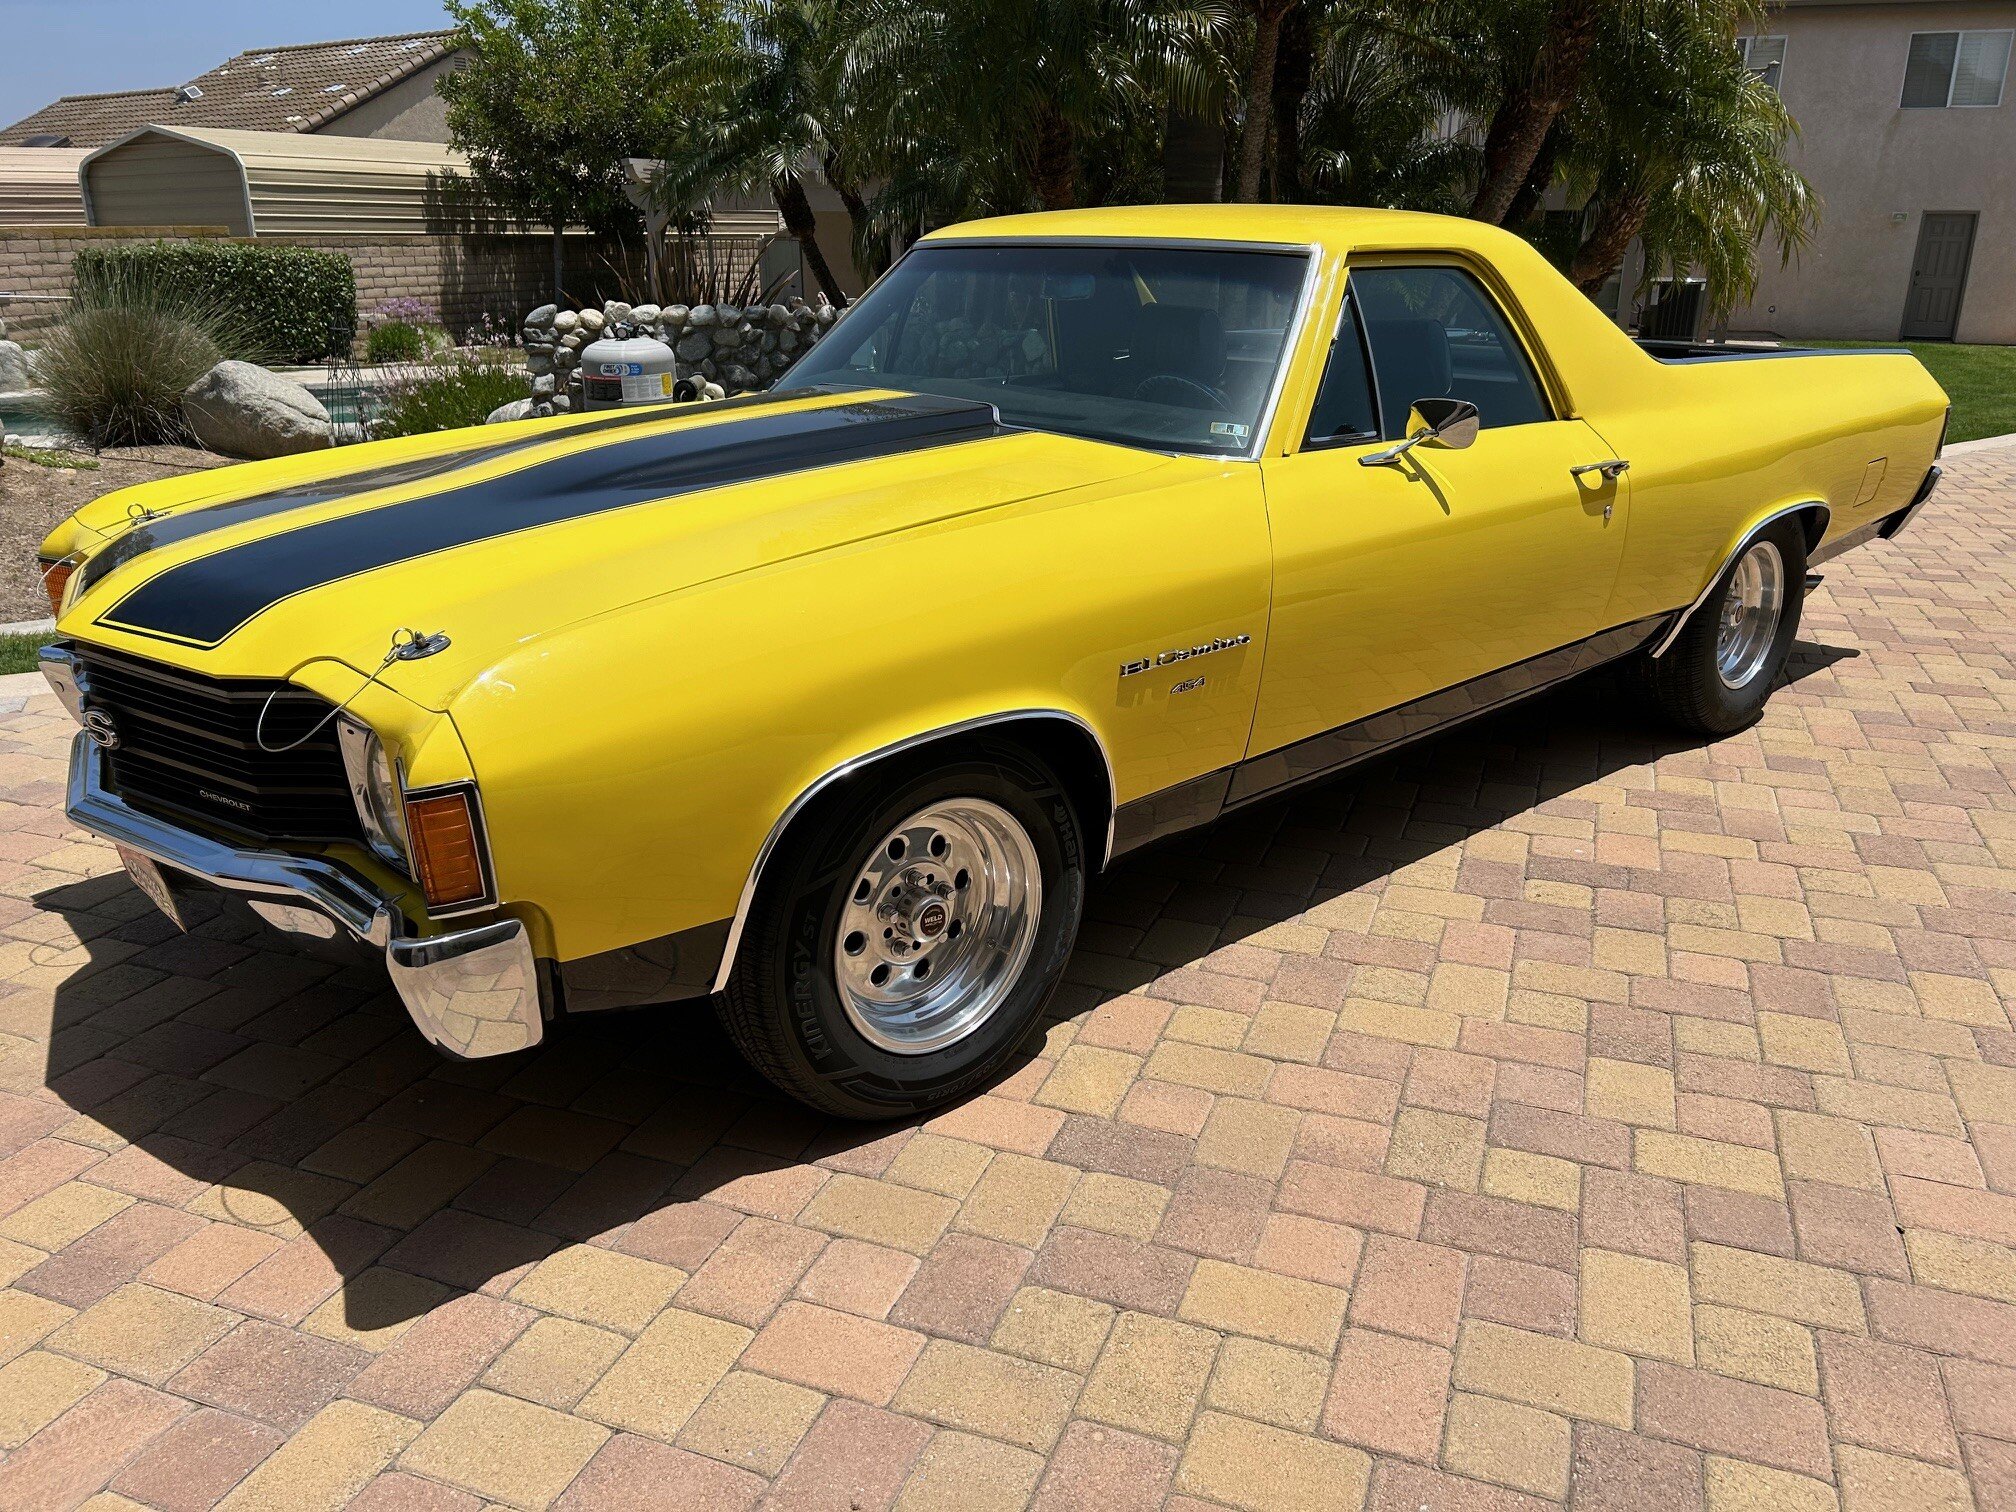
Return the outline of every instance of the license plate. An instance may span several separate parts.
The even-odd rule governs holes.
[[[187,928],[170,884],[160,866],[150,858],[136,851],[120,846],[117,850],[128,875],[151,902],[180,930]]]

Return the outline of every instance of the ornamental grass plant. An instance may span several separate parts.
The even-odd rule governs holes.
[[[80,285],[70,310],[43,342],[36,363],[47,411],[94,447],[186,443],[192,438],[182,412],[182,392],[221,360],[251,352],[255,340],[232,306],[220,298],[115,269]]]

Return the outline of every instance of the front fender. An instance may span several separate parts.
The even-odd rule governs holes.
[[[482,789],[502,896],[536,903],[551,921],[557,958],[567,962],[734,920],[785,817],[837,772],[937,733],[1035,711],[1085,731],[1104,753],[1109,805],[1233,762],[1243,753],[1264,647],[1269,574],[1264,513],[1254,468],[1227,477],[1215,467],[1140,495],[1028,501],[989,518],[899,532],[674,592],[533,640],[466,684],[450,708]],[[1248,637],[1212,659],[1209,689],[1172,700],[1164,678],[1119,678],[1121,665],[1169,646],[1208,641]]]

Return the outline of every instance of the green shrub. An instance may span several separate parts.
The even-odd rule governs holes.
[[[367,359],[372,363],[377,364],[419,361],[427,353],[428,345],[425,334],[414,325],[401,321],[391,321],[372,328],[366,342]]]
[[[97,446],[155,444],[189,439],[181,407],[182,392],[229,353],[244,349],[250,341],[233,307],[201,291],[182,290],[119,270],[109,270],[81,290],[60,323],[46,336],[36,362],[48,409],[71,431]]]
[[[252,242],[201,240],[86,247],[74,259],[73,273],[79,297],[108,282],[124,289],[147,283],[185,298],[228,305],[243,315],[245,348],[224,354],[248,360],[306,364],[349,349],[358,325],[354,271],[348,258],[340,254]]]
[[[434,362],[423,372],[390,385],[379,404],[370,429],[374,439],[420,434],[482,424],[497,407],[530,396],[530,380],[523,370],[508,362],[453,357]]]

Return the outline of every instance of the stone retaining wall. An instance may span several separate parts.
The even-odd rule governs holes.
[[[529,413],[543,415],[575,408],[581,403],[581,354],[604,335],[638,335],[662,341],[673,352],[678,376],[699,379],[709,400],[765,389],[830,329],[838,313],[823,298],[816,308],[800,301],[743,308],[726,303],[664,306],[608,300],[601,309],[561,310],[549,302],[528,314],[520,331],[533,388]]]

